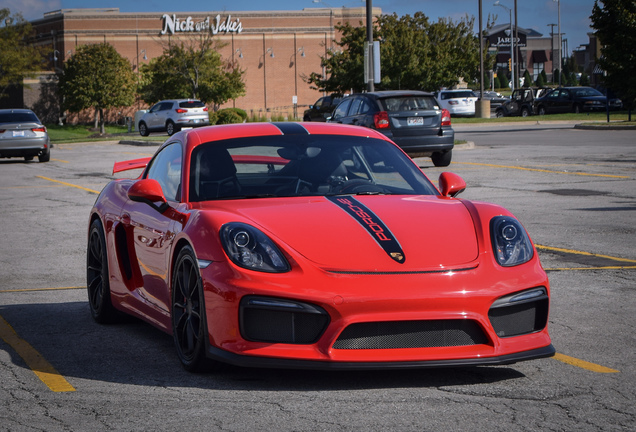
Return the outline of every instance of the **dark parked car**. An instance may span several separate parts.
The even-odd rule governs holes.
[[[330,122],[363,126],[378,130],[401,147],[406,153],[413,157],[430,156],[435,166],[448,166],[451,161],[454,142],[454,131],[451,126],[451,119],[449,111],[440,107],[433,94],[420,91],[382,91],[354,94],[342,100],[335,110]]]
[[[534,107],[536,113],[540,115],[556,113],[565,113],[572,112],[577,113],[595,111],[601,111],[606,109],[606,102],[607,98],[599,91],[590,87],[560,87],[535,100]]]
[[[303,117],[303,121],[314,121],[325,122],[328,117],[330,117],[335,107],[337,106],[341,99],[340,97],[329,96],[325,96],[318,99],[314,104],[309,106],[309,109],[305,110]]]
[[[37,155],[39,162],[48,162],[50,159],[50,150],[51,146],[49,137],[46,128],[38,118],[35,113],[28,109],[4,109],[0,111],[0,158],[4,158],[23,157],[26,161],[30,161]]]
[[[489,100],[490,102],[490,107],[492,108],[496,108],[500,106],[504,103],[509,100],[509,99],[502,95],[501,93],[493,91],[484,91],[483,94],[483,99],[485,100]]]
[[[534,110],[534,103],[535,99],[545,93],[547,89],[541,88],[520,88],[513,91],[511,98],[507,100],[499,107],[495,110],[496,117],[513,116],[519,116],[526,117],[533,114]]]

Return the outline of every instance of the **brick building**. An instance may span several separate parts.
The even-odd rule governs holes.
[[[64,9],[46,13],[43,18],[31,22],[36,32],[36,44],[42,46],[49,52],[50,71],[44,71],[39,78],[27,82],[31,88],[24,91],[22,104],[29,107],[40,107],[52,112],[54,103],[55,74],[80,45],[107,42],[131,62],[133,70],[137,71],[140,65],[163,53],[163,47],[171,40],[191,37],[202,32],[212,32],[225,46],[219,51],[224,59],[233,59],[245,73],[246,95],[226,104],[269,117],[273,115],[292,116],[296,105],[299,111],[322,95],[302,80],[312,72],[321,72],[320,57],[333,47],[333,40],[340,38],[334,26],[348,22],[354,26],[363,25],[366,19],[365,7],[343,8],[309,8],[298,11],[209,12],[177,13],[167,12],[123,13],[117,8],[87,9]],[[381,9],[373,8],[373,16],[381,15]],[[140,105],[131,109],[144,108]]]

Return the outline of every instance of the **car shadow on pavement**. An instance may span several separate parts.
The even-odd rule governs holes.
[[[185,371],[178,360],[173,344],[172,337],[135,318],[123,317],[117,324],[99,325],[92,320],[87,303],[83,302],[44,303],[0,306],[0,316],[6,320],[18,335],[32,346],[67,380],[73,384],[73,378],[144,386],[183,387],[222,390],[311,391],[334,391],[356,389],[406,388],[427,388],[487,384],[526,377],[513,366],[493,366],[371,371],[329,371],[246,368],[227,366],[213,372],[194,374]],[[0,348],[9,351],[13,365],[28,368],[25,362],[10,346],[0,339]]]

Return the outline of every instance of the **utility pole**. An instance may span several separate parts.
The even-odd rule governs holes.
[[[548,24],[549,27],[551,27],[550,35],[551,37],[551,52],[552,72],[552,82],[554,82],[554,73],[555,69],[554,56],[554,27],[558,25],[556,24]]]

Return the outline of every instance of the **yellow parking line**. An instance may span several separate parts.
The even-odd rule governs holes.
[[[636,260],[632,259],[623,258],[610,256],[608,255],[596,254],[588,252],[569,249],[561,248],[539,245],[535,245],[536,248],[548,251],[562,252],[565,253],[581,255],[590,256],[600,258],[608,259],[621,262],[632,263],[636,264]]]
[[[57,183],[76,188],[87,191],[91,193],[99,194],[99,191],[91,190],[93,189],[86,188],[69,183],[57,180],[42,176],[35,176],[38,178]]]
[[[603,266],[599,267],[573,267],[551,268],[545,268],[544,271],[570,271],[593,270],[627,270],[636,269],[636,266]]]
[[[568,364],[587,370],[594,372],[601,373],[620,373],[620,371],[596,364],[582,360],[562,354],[556,353],[553,358],[564,363]]]
[[[539,172],[555,174],[565,174],[570,175],[589,176],[610,178],[625,179],[629,179],[632,178],[628,176],[624,176],[605,174],[597,174],[577,172],[560,171],[548,170],[536,168],[531,168],[519,166],[511,166],[492,164],[481,163],[461,162],[453,162],[453,164],[459,164],[500,168],[514,169],[521,170]]]
[[[9,345],[10,345],[42,382],[48,386],[53,392],[71,392],[76,390],[64,377],[59,374],[51,364],[46,361],[42,355],[27,342],[19,337],[10,325],[0,315],[0,337]]]
[[[25,292],[44,291],[63,290],[86,289],[86,287],[84,286],[74,286],[72,287],[62,287],[40,288],[36,288],[18,289],[14,289],[0,290],[0,293],[17,292]]]
[[[58,159],[51,158],[50,160],[53,161],[65,163],[69,163],[69,161]]]

